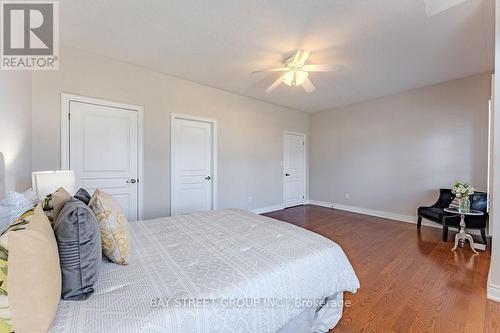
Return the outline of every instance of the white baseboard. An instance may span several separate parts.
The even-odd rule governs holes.
[[[499,302],[500,302],[500,286],[492,284],[488,278],[487,294],[487,298],[494,301]]]
[[[417,223],[417,217],[402,214],[357,207],[327,202],[314,200],[309,200],[309,204],[351,212],[387,219],[403,222],[415,224]],[[422,220],[422,225],[430,227],[442,229],[441,225],[425,219]],[[480,235],[480,230],[468,230],[468,233],[475,235]],[[478,244],[478,249],[483,250],[485,249]],[[457,228],[449,227],[452,229],[456,229]]]
[[[331,203],[326,202],[322,201],[312,200],[308,200],[308,202],[306,203],[313,205],[329,208],[333,208],[333,204]]]
[[[279,205],[275,205],[259,208],[251,209],[248,211],[252,212],[256,214],[262,214],[280,210],[285,209],[285,205],[283,204],[277,204]],[[309,200],[305,199],[303,203],[299,203],[298,205],[304,205],[309,204]]]
[[[284,207],[281,203],[281,205],[276,205],[259,208],[249,210],[256,214],[262,214],[279,210],[284,209]]]
[[[376,210],[345,205],[325,202],[322,201],[310,200],[309,203],[315,205],[352,212],[367,215],[389,219],[399,221],[410,223],[416,223],[416,217],[400,214],[390,212],[380,211]]]

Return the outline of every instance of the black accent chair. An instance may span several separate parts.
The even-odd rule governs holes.
[[[443,217],[453,215],[444,211],[444,208],[448,208],[456,196],[453,194],[451,189],[440,189],[440,194],[438,199],[432,206],[424,207],[419,207],[417,214],[418,217],[417,222],[417,229],[420,229],[422,220],[424,218],[443,225],[442,236],[443,241],[447,241],[448,233],[448,225],[444,223]],[[455,220],[452,221],[455,222]]]
[[[446,213],[443,209],[449,207],[455,196],[450,189],[440,189],[440,195],[436,203],[428,207],[418,207],[418,213],[417,228],[420,230],[422,217],[437,223],[442,224],[443,228],[442,233],[442,237],[443,241],[447,241],[448,235],[448,229],[450,226],[459,228],[461,218],[459,214]],[[481,216],[465,216],[466,229],[480,229],[482,238],[484,243],[487,244],[486,231],[486,227],[488,218],[487,207],[487,194],[483,192],[475,192],[469,199],[471,203],[471,209],[481,211],[485,214]]]
[[[481,211],[485,214],[480,216],[466,215],[465,218],[466,229],[480,229],[482,239],[484,244],[487,244],[486,229],[487,223],[489,216],[488,211],[488,198],[487,193],[483,192],[476,192],[469,198],[471,205],[471,210]],[[460,215],[452,215],[450,216],[444,216],[443,221],[443,225],[459,228],[460,220]]]

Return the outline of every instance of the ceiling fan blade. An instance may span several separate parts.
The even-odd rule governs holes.
[[[311,82],[309,78],[306,78],[306,79],[302,85],[306,92],[309,93],[310,93],[316,90],[316,89],[312,82]]]
[[[275,81],[266,91],[266,93],[270,93],[271,92],[275,89],[283,82],[285,75],[283,75]]]
[[[297,53],[296,53],[293,61],[294,63],[304,65],[305,63],[308,59],[310,55],[310,52],[302,50],[298,50]]]
[[[301,70],[309,72],[341,72],[346,68],[342,65],[325,65],[313,64],[311,65],[304,65],[301,69]]]
[[[424,0],[427,16],[430,17],[440,13],[451,8],[464,2],[468,0]]]
[[[270,72],[279,72],[288,71],[289,69],[285,67],[281,68],[277,68],[262,70],[253,71],[252,73],[255,74],[255,73]]]

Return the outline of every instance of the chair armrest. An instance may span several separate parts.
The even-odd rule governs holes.
[[[418,207],[417,212],[417,216],[421,217],[420,216],[423,214],[421,213],[427,209],[432,208],[431,206],[421,206],[423,207]]]

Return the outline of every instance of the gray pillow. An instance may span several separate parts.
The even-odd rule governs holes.
[[[71,198],[64,206],[58,216],[54,226],[54,231],[58,245],[62,277],[62,298],[68,300],[82,300],[87,298],[94,290],[94,285],[97,281],[99,269],[102,259],[102,251],[99,226],[93,211],[81,201],[75,198]]]
[[[90,194],[84,189],[82,188],[81,187],[73,197],[81,201],[87,205],[88,205],[91,198]]]

